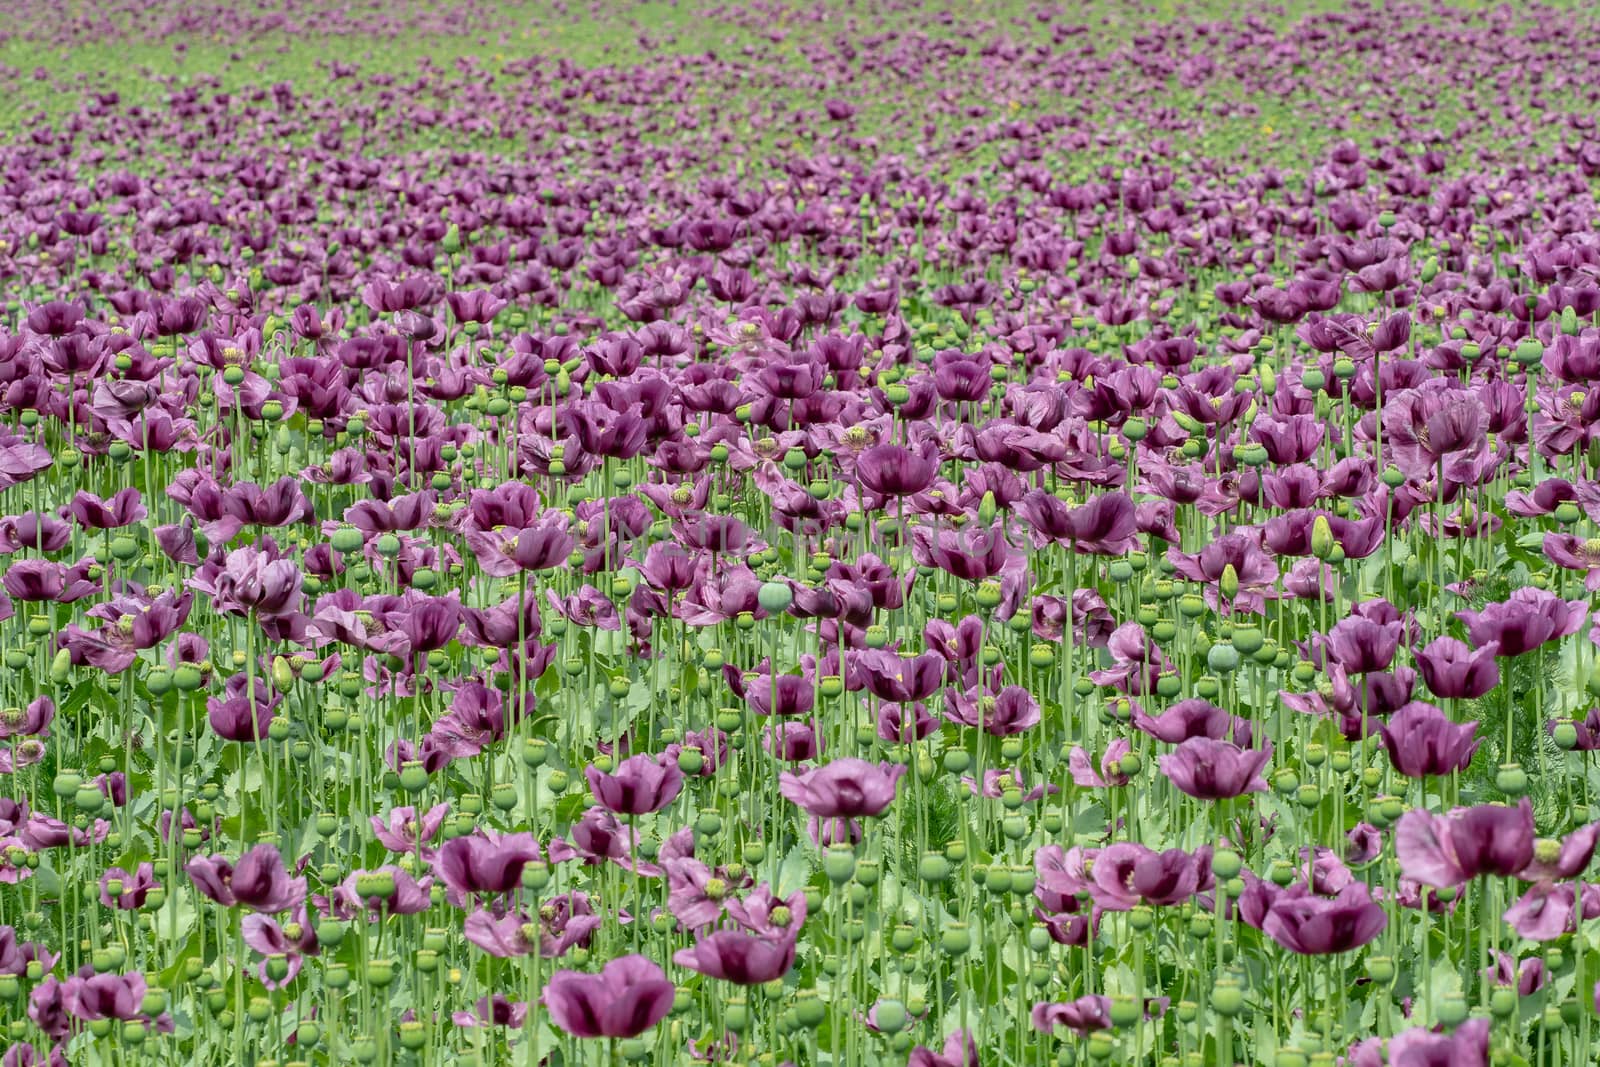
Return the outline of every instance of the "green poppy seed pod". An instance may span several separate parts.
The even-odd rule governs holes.
[[[1376,956],[1369,959],[1367,963],[1367,974],[1373,981],[1383,985],[1392,981],[1396,973],[1395,961],[1390,957],[1386,956]]]
[[[823,858],[823,868],[830,881],[836,885],[841,885],[850,880],[856,869],[856,857],[852,847],[845,845],[832,845]]]
[[[1513,357],[1515,362],[1523,366],[1529,366],[1539,363],[1543,356],[1543,344],[1535,338],[1525,338],[1517,344]]]
[[[1303,807],[1309,809],[1317,807],[1321,803],[1322,795],[1320,788],[1314,783],[1307,782],[1299,786],[1296,792],[1296,801]]]
[[[1464,997],[1458,992],[1451,992],[1440,996],[1436,1011],[1436,1017],[1448,1026],[1454,1027],[1465,1021],[1468,1015],[1468,1006]]]
[[[52,791],[59,798],[64,800],[74,797],[83,780],[80,774],[73,770],[65,770],[57,773],[53,780]]]
[[[399,785],[406,791],[413,794],[419,793],[427,787],[428,781],[428,774],[421,761],[405,761],[399,773]]]
[[[1557,724],[1552,732],[1552,738],[1557,746],[1566,751],[1571,751],[1576,748],[1578,741],[1578,733],[1576,725],[1571,720]]]
[[[515,786],[510,783],[497,783],[491,791],[490,802],[496,809],[502,812],[509,812],[517,806],[518,796]]]
[[[107,802],[106,795],[96,786],[90,783],[85,783],[76,790],[73,797],[74,806],[79,811],[89,815],[93,815],[102,809]]]
[[[1213,1010],[1224,1017],[1231,1018],[1240,1014],[1244,1007],[1244,993],[1238,981],[1230,977],[1225,977],[1218,980],[1211,991],[1210,1000]]]
[[[398,1027],[398,1034],[400,1045],[405,1049],[413,1052],[421,1049],[426,1045],[428,1038],[427,1028],[422,1022],[415,1020],[408,1020],[400,1023]]]
[[[1306,1067],[1308,1059],[1305,1053],[1299,1049],[1291,1046],[1284,1046],[1277,1050],[1273,1062],[1274,1067]]]
[[[723,821],[720,814],[714,809],[707,809],[700,812],[694,824],[694,828],[697,835],[708,838],[713,837],[720,833],[723,827]],[[848,879],[848,873],[844,879],[839,879],[841,882]],[[850,857],[853,861],[853,852]]]
[[[950,749],[943,754],[942,763],[947,772],[958,775],[965,773],[971,767],[972,761],[971,754],[962,749]]]
[[[1554,508],[1553,516],[1558,522],[1564,525],[1571,525],[1579,521],[1583,515],[1581,508],[1575,503],[1571,501],[1563,501]]]
[[[1126,1027],[1131,1026],[1138,1022],[1142,1016],[1142,1008],[1139,1002],[1132,996],[1117,996],[1112,998],[1109,1014],[1113,1025],[1117,1027]]]
[[[1509,797],[1522,797],[1528,790],[1528,776],[1519,763],[1512,762],[1499,765],[1495,777],[1495,787]]]
[[[966,923],[952,922],[941,932],[940,943],[942,951],[951,956],[963,956],[970,950],[972,942],[971,932]]]
[[[1240,660],[1239,652],[1233,644],[1226,642],[1219,642],[1212,645],[1207,654],[1207,662],[1208,668],[1215,672],[1223,674],[1231,672],[1238,667]]]
[[[797,994],[794,1007],[797,1016],[801,1023],[808,1027],[814,1027],[820,1024],[826,1017],[826,1006],[814,990],[802,990]]]
[[[0,1002],[14,1002],[20,995],[20,985],[18,976],[11,974],[0,974]]]
[[[379,959],[381,960],[372,960],[367,963],[364,973],[366,983],[377,988],[383,988],[391,984],[395,976],[393,961]]]
[[[878,1001],[873,1010],[873,1016],[878,1029],[883,1033],[894,1034],[902,1030],[910,1019],[906,1007],[898,1000],[885,998]]]
[[[1260,467],[1269,462],[1270,457],[1265,447],[1255,442],[1251,442],[1236,450],[1236,458],[1243,464],[1250,467]]]
[[[1206,604],[1204,600],[1199,594],[1191,593],[1185,593],[1180,597],[1178,607],[1180,614],[1189,619],[1199,618],[1206,610]],[[1237,576],[1235,575],[1235,588],[1237,585]]]
[[[1516,990],[1509,987],[1497,987],[1492,992],[1489,999],[1489,1008],[1492,1015],[1498,1019],[1505,1019],[1515,1012],[1518,1006],[1518,998]]]
[[[786,611],[793,601],[794,597],[792,589],[785,583],[778,581],[769,581],[762,584],[758,591],[758,602],[763,610],[770,614],[778,614]]]
[[[703,752],[697,747],[691,746],[680,750],[677,762],[679,769],[686,774],[698,775],[704,767],[705,761]]]
[[[1326,384],[1326,376],[1318,369],[1307,369],[1301,376],[1301,384],[1308,390],[1314,392],[1322,390]]]
[[[1400,798],[1392,796],[1380,798],[1379,809],[1384,819],[1391,823],[1399,819],[1406,809],[1404,803]]]
[[[246,1010],[246,1016],[250,1021],[259,1025],[271,1018],[273,1010],[271,1001],[264,997],[252,997],[248,1003]]]
[[[1140,932],[1148,931],[1154,924],[1155,918],[1153,910],[1149,906],[1139,905],[1132,908],[1128,913],[1128,922],[1131,929]]]
[[[1242,857],[1235,851],[1231,849],[1220,849],[1213,854],[1212,869],[1217,877],[1224,880],[1233,878],[1239,875],[1243,865]]]
[[[631,688],[631,682],[626,676],[618,675],[610,679],[606,685],[611,698],[619,700],[627,696]]]
[[[298,1047],[309,1049],[313,1049],[321,1042],[322,1032],[319,1024],[312,1021],[306,1021],[299,1024],[295,1032],[295,1042]]]

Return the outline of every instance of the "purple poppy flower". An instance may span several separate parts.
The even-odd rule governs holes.
[[[1293,897],[1281,894],[1268,910],[1260,927],[1282,946],[1302,955],[1322,955],[1342,953],[1361,947],[1376,938],[1387,927],[1387,916],[1382,906],[1374,902],[1366,885],[1352,881],[1333,898],[1310,894]]]
[[[102,876],[99,883],[99,897],[103,906],[122,910],[135,910],[143,906],[151,890],[157,888],[151,863],[141,863],[132,874],[120,867],[111,867]]]
[[[809,814],[820,818],[835,819],[881,815],[894,800],[896,784],[907,768],[902,764],[888,765],[877,764],[854,758],[843,758],[801,774],[784,771],[780,776],[780,793]]]
[[[1326,643],[1326,652],[1348,675],[1387,670],[1398,648],[1403,631],[1401,622],[1381,624],[1361,616],[1353,615],[1336,625],[1328,635]]]
[[[585,770],[592,794],[598,803],[614,813],[636,815],[657,811],[671,803],[682,789],[684,778],[675,760],[642,754],[628,757],[610,774],[591,766]]]
[[[1565,883],[1540,883],[1531,888],[1505,910],[1501,919],[1523,938],[1540,942],[1555,940],[1575,930],[1580,917],[1585,920],[1600,917],[1600,886]]]
[[[611,961],[597,974],[558,970],[547,982],[541,1000],[555,1025],[575,1038],[632,1038],[653,1027],[671,1010],[676,991],[659,966],[641,955],[629,955]]]
[[[942,1052],[936,1053],[924,1046],[913,1046],[906,1067],[980,1067],[977,1044],[969,1032],[964,1030],[956,1030],[946,1039]]]
[[[295,908],[305,900],[306,878],[292,878],[285,869],[281,855],[274,845],[263,843],[245,852],[235,864],[220,856],[198,857],[186,863],[185,868],[197,890],[209,899],[229,907],[242,905],[260,913],[273,914]]]
[[[1201,698],[1190,698],[1173,705],[1159,715],[1151,716],[1141,708],[1134,708],[1131,717],[1134,727],[1164,743],[1179,744],[1195,737],[1205,737],[1221,741],[1231,734],[1236,744],[1248,747],[1251,741],[1251,725],[1248,720],[1230,714],[1223,709]]]
[[[1517,961],[1513,956],[1495,949],[1492,954],[1495,963],[1482,974],[1496,985],[1514,988],[1520,997],[1529,997],[1545,985],[1547,974],[1544,960],[1537,957]]]
[[[78,1019],[88,1021],[104,1019],[131,1020],[141,1018],[141,1007],[147,988],[144,977],[136,972],[128,975],[94,974],[87,977],[75,975],[64,983],[62,994],[66,1012]]]
[[[1523,587],[1514,591],[1507,600],[1486,605],[1482,611],[1463,611],[1454,613],[1467,627],[1474,645],[1482,648],[1492,643],[1498,645],[1498,656],[1515,657],[1536,649],[1548,642],[1576,633],[1588,614],[1588,605],[1582,600],[1564,601],[1553,593],[1532,587]]]
[[[433,869],[446,886],[451,903],[462,908],[467,899],[476,894],[503,894],[520,887],[522,870],[526,864],[543,858],[539,846],[530,833],[503,834],[485,827],[472,834],[448,840],[441,847]]]
[[[1138,904],[1169,906],[1183,903],[1212,884],[1210,847],[1203,847],[1192,854],[1179,849],[1156,852],[1140,844],[1123,842],[1108,846],[1095,857],[1087,888],[1098,906],[1108,911],[1126,911]]]
[[[402,806],[391,809],[386,818],[372,815],[369,821],[375,837],[389,851],[401,854],[421,852],[424,858],[432,857],[434,850],[426,844],[439,833],[449,812],[449,803],[439,803],[420,816],[414,807]]]
[[[1054,543],[1067,545],[1079,553],[1116,556],[1126,554],[1136,543],[1137,527],[1134,504],[1125,493],[1113,493],[1096,496],[1088,503],[1073,509],[1054,495],[1034,489],[1022,499],[1021,511],[1028,520],[1036,547]]]
[[[1395,835],[1397,853],[1404,875],[1427,885],[1444,888],[1463,884],[1482,874],[1510,876],[1528,867],[1534,859],[1535,843],[1531,802],[1525,796],[1517,806],[1481,805],[1440,816],[1419,808],[1406,812],[1397,824]]]
[[[1052,1033],[1057,1026],[1064,1026],[1080,1034],[1086,1034],[1111,1028],[1110,1008],[1112,1003],[1109,997],[1101,995],[1085,995],[1073,1001],[1064,1003],[1038,1003],[1031,1008],[1030,1018],[1035,1029],[1046,1034]]]
[[[925,700],[939,690],[944,680],[946,661],[936,653],[931,652],[907,658],[885,649],[873,649],[855,653],[850,656],[852,670],[858,671],[867,690],[880,699],[897,703],[912,703]]]
[[[1455,638],[1443,636],[1435,639],[1424,648],[1413,652],[1413,658],[1429,689],[1437,696],[1444,699],[1474,699],[1492,691],[1501,679],[1495,658],[1499,655],[1499,644],[1493,640],[1474,650]]]
[[[283,924],[268,916],[257,914],[246,915],[242,920],[242,937],[246,944],[265,957],[284,956],[288,968],[281,979],[272,979],[267,962],[264,958],[258,968],[258,978],[268,990],[285,988],[300,972],[306,955],[320,955],[320,949],[307,908],[302,904],[293,920]]]
[[[675,964],[704,975],[742,985],[758,985],[781,978],[788,973],[794,962],[800,923],[792,922],[788,929],[775,937],[735,930],[721,930],[699,939],[692,948],[677,951],[672,958]]]
[[[1162,772],[1183,792],[1196,798],[1210,800],[1229,798],[1266,790],[1268,785],[1260,773],[1272,756],[1270,744],[1260,749],[1242,748],[1235,744],[1206,737],[1192,737],[1179,744],[1173,753],[1159,757],[1158,764]]]
[[[1403,707],[1378,729],[1393,766],[1402,774],[1412,778],[1446,775],[1467,768],[1480,743],[1474,736],[1478,723],[1455,725],[1437,706],[1413,701]]]
[[[953,693],[947,697],[945,715],[948,721],[968,726],[980,728],[992,736],[1005,737],[1023,733],[1039,722],[1041,715],[1039,705],[1027,690],[1019,686],[1007,686],[996,695],[977,689],[964,693]]]

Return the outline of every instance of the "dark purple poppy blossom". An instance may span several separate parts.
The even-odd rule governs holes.
[[[1195,737],[1206,737],[1221,741],[1231,736],[1236,744],[1247,748],[1251,745],[1252,729],[1250,721],[1234,715],[1201,698],[1190,698],[1174,704],[1158,715],[1151,716],[1140,707],[1133,709],[1130,719],[1135,728],[1163,742],[1178,744]]]
[[[1064,1026],[1080,1034],[1086,1034],[1111,1028],[1112,1024],[1110,1016],[1111,998],[1101,995],[1086,995],[1065,1003],[1038,1003],[1031,1008],[1030,1016],[1034,1029],[1047,1034],[1052,1033],[1057,1026]]]
[[[433,869],[445,886],[451,903],[464,908],[467,899],[479,894],[492,895],[505,894],[521,886],[522,869],[529,863],[543,859],[542,851],[530,833],[503,834],[485,827],[471,834],[446,841],[440,848]]]
[[[1207,845],[1192,853],[1177,849],[1156,852],[1138,843],[1117,843],[1102,850],[1094,858],[1087,889],[1097,906],[1109,911],[1125,911],[1137,905],[1170,906],[1184,903],[1213,884],[1211,869],[1211,850]]]
[[[675,952],[673,962],[677,965],[704,975],[742,985],[760,985],[783,977],[794,964],[800,921],[791,921],[789,927],[774,936],[756,934],[741,930],[720,930],[697,940],[693,947]]]
[[[1260,773],[1273,754],[1270,744],[1260,749],[1244,748],[1228,742],[1200,736],[1181,741],[1173,753],[1159,756],[1158,764],[1162,772],[1185,794],[1204,800],[1224,799],[1267,790],[1267,783]]]
[[[629,757],[621,762],[613,772],[605,772],[592,765],[585,771],[591,792],[597,802],[612,812],[631,815],[646,814],[660,810],[672,802],[682,789],[684,777],[675,760],[642,754]]]
[[[558,971],[550,977],[540,998],[555,1025],[565,1032],[579,1038],[632,1038],[655,1026],[671,1009],[677,991],[658,966],[641,955],[629,955],[609,961],[597,975],[571,971]]]
[[[1549,942],[1575,931],[1580,921],[1600,917],[1600,886],[1565,882],[1551,883],[1537,883],[1508,907],[1500,918],[1521,937],[1538,942]]]
[[[1041,715],[1038,703],[1026,689],[1020,686],[1006,686],[996,695],[977,689],[964,693],[951,693],[946,699],[945,716],[948,721],[981,729],[992,736],[1005,737],[1023,733],[1039,722]]]
[[[868,649],[850,655],[852,669],[858,672],[869,692],[883,700],[898,703],[912,703],[925,700],[939,690],[944,681],[945,660],[937,654],[931,652],[908,658],[886,649]]]
[[[1535,840],[1531,802],[1525,796],[1516,807],[1481,805],[1440,816],[1419,808],[1404,813],[1395,830],[1396,849],[1404,876],[1441,889],[1461,885],[1482,874],[1511,876],[1528,867],[1535,859]]]
[[[1350,675],[1386,670],[1393,660],[1403,633],[1402,625],[1397,621],[1382,624],[1360,616],[1354,615],[1336,624],[1325,640],[1327,655]]]
[[[893,801],[897,782],[907,769],[903,764],[881,765],[854,758],[842,758],[801,774],[784,771],[780,776],[780,790],[784,796],[810,815],[831,819],[881,815]]]
[[[1022,499],[1021,510],[1029,523],[1035,545],[1063,544],[1080,553],[1102,555],[1124,555],[1137,544],[1137,528],[1134,504],[1127,495],[1120,493],[1101,494],[1078,508],[1070,507],[1054,495],[1035,489]]]
[[[1475,650],[1455,638],[1441,635],[1423,648],[1413,651],[1413,658],[1429,689],[1441,699],[1474,699],[1490,692],[1499,684],[1500,674],[1496,658],[1499,654],[1499,642],[1490,641]]]
[[[1513,591],[1507,600],[1488,604],[1480,611],[1461,611],[1454,614],[1467,626],[1473,645],[1482,648],[1492,643],[1498,646],[1498,656],[1515,657],[1536,649],[1548,642],[1578,632],[1588,613],[1588,605],[1582,600],[1566,601],[1550,592],[1532,587],[1524,587]]]
[[[1393,767],[1402,774],[1412,778],[1444,775],[1467,769],[1480,743],[1474,736],[1478,723],[1456,725],[1436,706],[1420,702],[1406,704],[1378,728]]]
[[[307,880],[289,876],[277,847],[264,843],[247,851],[234,863],[221,856],[198,857],[186,863],[185,868],[197,890],[208,898],[225,906],[244,906],[261,913],[272,914],[293,909],[305,901]]]
[[[149,863],[142,863],[131,873],[120,867],[109,867],[99,880],[99,897],[103,906],[120,910],[135,910],[143,906],[152,889],[158,888],[154,878],[153,866]]]
[[[1283,947],[1302,955],[1324,955],[1348,952],[1372,942],[1386,927],[1388,920],[1383,907],[1374,901],[1367,887],[1359,882],[1351,882],[1332,898],[1309,893],[1297,895],[1279,894],[1268,910],[1260,925],[1263,930]]]

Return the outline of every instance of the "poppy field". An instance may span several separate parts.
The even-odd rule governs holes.
[[[1489,1067],[1595,1064],[1600,1052],[1600,538],[1600,16],[1583,5],[863,0],[651,3],[18,1],[0,34],[0,1065],[970,1067]]]

